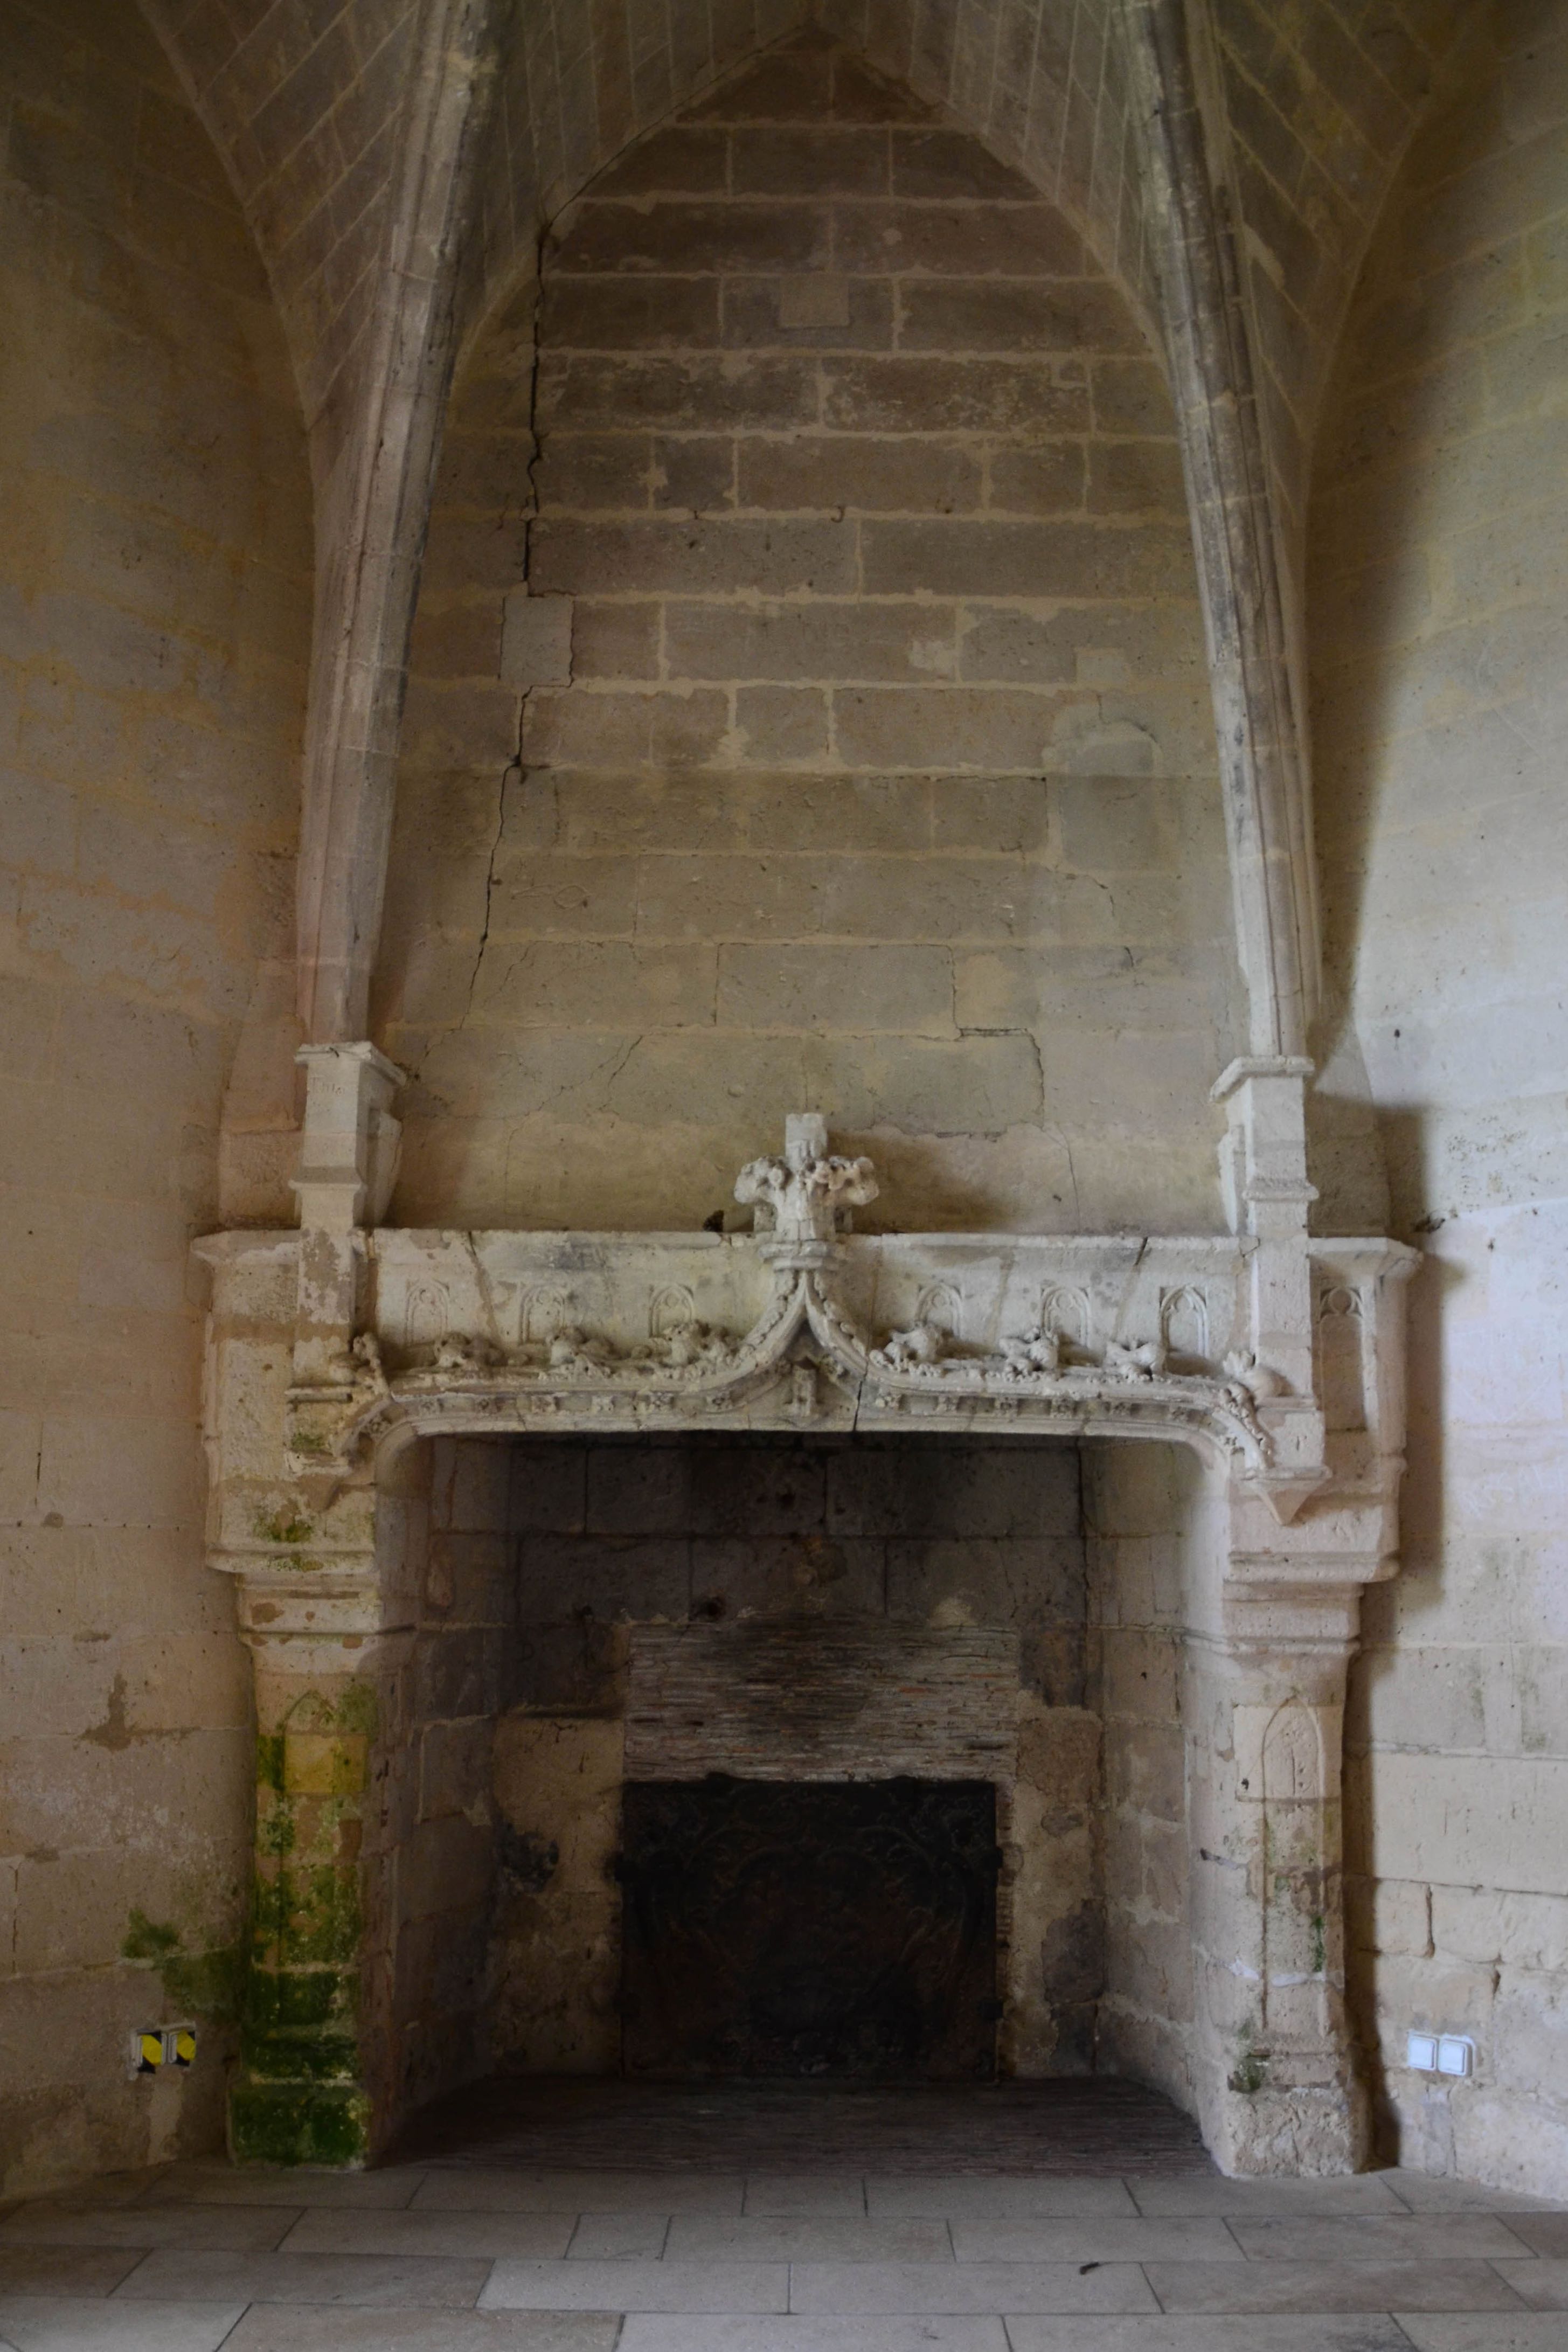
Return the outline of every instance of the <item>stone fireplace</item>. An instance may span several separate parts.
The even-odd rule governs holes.
[[[363,2161],[422,2103],[488,2070],[1118,2072],[1154,2084],[1192,2111],[1227,2170],[1344,2170],[1363,2157],[1367,2112],[1344,2020],[1339,1784],[1344,1678],[1363,1584],[1391,1574],[1402,1425],[1398,1295],[1412,1255],[1385,1242],[1307,1238],[1300,1066],[1242,1062],[1222,1080],[1232,1234],[1192,1238],[855,1234],[852,1214],[878,1193],[869,1160],[834,1154],[821,1118],[791,1118],[783,1151],[742,1170],[735,1230],[662,1234],[423,1232],[376,1224],[395,1146],[390,1065],[364,1047],[311,1049],[300,1233],[224,1234],[202,1248],[214,1274],[208,1390],[214,1563],[238,1577],[260,1722],[254,1951],[231,2128],[237,2153]],[[669,1990],[727,1906],[731,1927],[707,2046]],[[844,1895],[858,1839],[883,1878],[876,1921],[854,1920]],[[701,1920],[661,1892],[659,1852],[709,1874]],[[821,1912],[779,1861],[792,1840],[822,1873]],[[767,1983],[745,1968],[768,1916],[780,1965]]]

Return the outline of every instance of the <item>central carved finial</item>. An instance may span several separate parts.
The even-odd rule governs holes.
[[[758,1233],[765,1232],[778,1244],[829,1243],[847,1223],[846,1212],[873,1201],[879,1192],[869,1158],[850,1159],[829,1153],[826,1122],[819,1114],[802,1112],[786,1117],[784,1155],[754,1160],[742,1170],[735,1185],[735,1200],[756,1210]]]

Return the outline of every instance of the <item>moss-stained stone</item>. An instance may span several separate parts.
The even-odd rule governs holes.
[[[132,1909],[127,1932],[120,1949],[128,1960],[150,1962],[155,1967],[167,1999],[174,2007],[198,2018],[227,2022],[239,2014],[243,1960],[242,1948],[238,1945],[193,1951],[183,1949],[181,1931],[170,1924],[152,1921],[141,1909]]]
[[[368,2102],[356,2087],[334,2084],[237,2084],[230,2098],[230,2149],[237,2162],[352,2166],[363,2161],[368,2148]]]
[[[363,2159],[368,2147],[369,2099],[362,2082],[359,1973],[364,1921],[359,1856],[362,1829],[357,1804],[367,1786],[370,1737],[377,1719],[376,1694],[363,1683],[293,1693],[280,1725],[259,1734],[257,1745],[257,1869],[243,2001],[242,2076],[230,2095],[230,2139],[237,2157],[277,2162],[350,2163]]]

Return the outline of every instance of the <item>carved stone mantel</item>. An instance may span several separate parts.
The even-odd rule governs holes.
[[[258,1915],[281,1920],[308,1888],[333,1890],[337,1960],[300,1958],[281,1927],[256,1959],[247,2074],[233,2102],[237,2148],[356,2160],[395,2121],[395,2070],[374,1988],[391,1969],[372,1888],[390,1834],[375,1814],[377,1690],[395,1683],[415,1613],[398,1563],[377,1553],[376,1501],[412,1441],[435,1434],[899,1429],[1174,1441],[1196,1451],[1211,1501],[1185,1598],[1188,1823],[1195,1998],[1190,2074],[1208,2144],[1227,2170],[1345,2170],[1362,2157],[1365,2123],[1343,2018],[1338,1792],[1344,1682],[1363,1585],[1393,1573],[1403,1433],[1401,1292],[1415,1255],[1388,1241],[1308,1237],[1300,1063],[1236,1064],[1216,1090],[1227,1103],[1226,1184],[1236,1231],[1200,1237],[856,1234],[851,1219],[878,1192],[870,1162],[834,1156],[820,1118],[791,1118],[783,1154],[749,1163],[736,1191],[755,1215],[751,1234],[593,1234],[414,1231],[358,1223],[388,1176],[391,1066],[338,1048],[310,1070],[322,1101],[313,1229],[215,1235],[196,1247],[213,1275],[206,1400],[212,1565],[237,1578],[242,1626],[255,1654],[264,1757]],[[318,1921],[299,1949],[333,1940]]]

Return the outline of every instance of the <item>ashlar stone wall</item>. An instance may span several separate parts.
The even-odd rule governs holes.
[[[5,1260],[0,1386],[0,2189],[154,2159],[216,2143],[249,1851],[250,1680],[227,1587],[203,1569],[201,1313],[186,1245],[217,1222],[219,1113],[260,960],[287,957],[311,558],[310,495],[297,403],[266,283],[215,156],[137,9],[105,0],[5,0],[0,30],[5,124],[0,399],[0,1051],[6,1095],[0,1158]],[[153,2084],[127,2075],[132,2029],[195,2019],[202,2034],[191,2075]]]
[[[1228,888],[1192,556],[1166,388],[1125,300],[1031,184],[842,48],[777,53],[627,152],[554,225],[542,278],[493,322],[456,392],[415,640],[377,1023],[380,1043],[412,1071],[398,1221],[675,1227],[710,1216],[785,1103],[822,1107],[845,1145],[872,1149],[905,1222],[936,1227],[1211,1229],[1219,1219],[1208,1087],[1234,1047]]]
[[[1568,1445],[1566,1441],[1568,1237],[1563,956],[1568,905],[1562,768],[1568,479],[1568,11],[1557,5],[1481,10],[1463,82],[1413,149],[1360,286],[1316,488],[1312,605],[1321,824],[1334,1017],[1320,1050],[1322,1210],[1340,1230],[1384,1230],[1419,1241],[1428,1259],[1412,1291],[1410,1442],[1401,1579],[1367,1594],[1350,1724],[1349,1832],[1360,1884],[1355,1956],[1361,2019],[1379,2072],[1389,2142],[1406,2162],[1561,2196],[1568,2173]],[[1472,2034],[1475,2079],[1450,2085],[1404,2066],[1410,2026]]]

